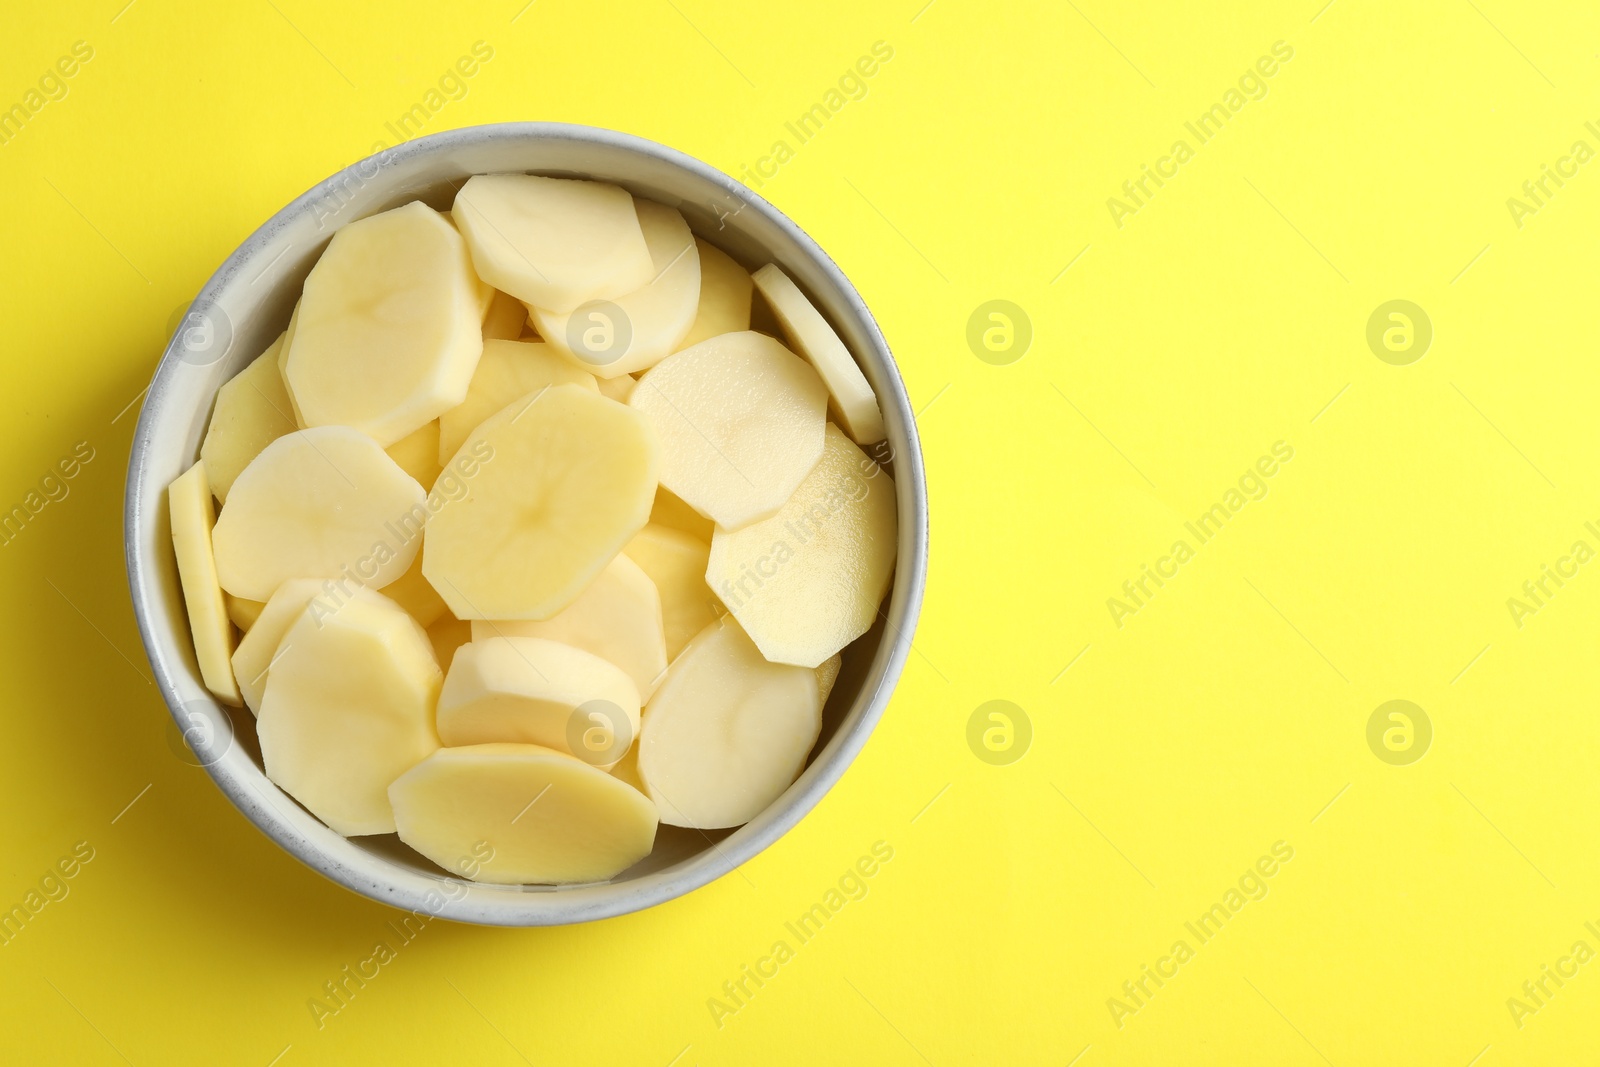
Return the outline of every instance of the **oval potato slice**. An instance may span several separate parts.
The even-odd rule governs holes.
[[[595,377],[560,357],[547,344],[502,340],[488,340],[465,398],[460,405],[444,413],[439,420],[440,431],[436,449],[438,465],[449,464],[473,429],[514,401],[552,385],[576,384],[598,392]]]
[[[315,579],[290,579],[281,584],[267,601],[255,625],[241,640],[232,657],[232,664],[244,702],[253,714],[259,715],[260,705],[271,663],[289,629],[305,611],[310,602],[324,592],[322,583]]]
[[[655,273],[631,194],[617,186],[593,181],[515,174],[475,175],[458,191],[451,214],[466,240],[478,276],[529,305],[567,314],[589,300],[612,299],[646,285]]]
[[[297,431],[273,442],[240,474],[217,521],[214,536],[218,573],[224,589],[235,596],[265,601],[286,579],[301,577],[344,579],[380,588],[404,574],[415,559],[422,540],[398,524],[418,508],[426,515],[424,490],[368,436],[350,427],[330,426]]]
[[[664,823],[701,830],[741,826],[773,802],[798,776],[821,730],[818,678],[814,670],[768,662],[732,618],[726,618],[700,633],[674,662],[643,717],[637,770]]]
[[[443,679],[424,631],[401,609],[379,593],[357,588],[350,599],[332,609],[314,599],[286,633],[268,675],[258,720],[258,734],[266,775],[335,831],[348,836],[390,833],[397,828],[387,789],[395,779],[439,747],[432,716]]]
[[[561,385],[517,400],[474,430],[465,448],[481,443],[491,454],[458,498],[445,500],[426,525],[423,572],[458,619],[546,619],[572,603],[647,520],[656,485],[658,447],[648,422],[632,410],[577,385]]]
[[[775,264],[767,264],[753,274],[754,285],[763,293],[793,348],[810,361],[828,387],[839,423],[857,444],[868,445],[883,440],[887,435],[880,408],[870,385],[838,335],[789,277]]]
[[[789,497],[821,455],[827,391],[814,369],[772,337],[749,331],[721,335],[670,356],[643,375],[627,403],[650,420],[662,444],[660,482],[719,526],[733,530],[774,513]]]
[[[706,579],[769,660],[815,668],[869,629],[890,583],[896,556],[897,517],[894,486],[889,474],[862,453],[838,428],[828,423],[824,454],[788,502],[773,516],[737,531],[718,529],[713,537]]]
[[[638,735],[640,707],[639,691],[618,667],[584,650],[554,641],[527,637],[480,637],[457,649],[438,701],[437,726],[442,743],[452,746],[505,742],[536,744],[569,753],[599,767],[611,767]]]
[[[651,853],[658,823],[655,806],[629,785],[564,753],[526,744],[486,744],[440,749],[399,777],[389,789],[400,839],[446,871],[473,870],[475,880],[497,884],[594,882],[614,877]],[[461,859],[477,856],[483,842],[493,849],[491,860],[463,866]]]
[[[213,494],[207,482],[204,460],[199,460],[170,484],[168,491],[170,520],[179,576],[201,676],[206,687],[220,702],[237,707],[242,702],[229,659],[233,650],[233,633],[226,609],[213,551]]]
[[[286,334],[281,336],[242,371],[223,385],[217,395],[215,406],[200,452],[213,494],[222,502],[240,472],[272,441],[297,429],[292,405],[278,368],[278,357]]]

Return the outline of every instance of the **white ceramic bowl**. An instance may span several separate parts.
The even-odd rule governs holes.
[[[233,252],[204,287],[156,370],[133,441],[125,500],[126,555],[133,605],[154,676],[178,724],[213,780],[249,820],[290,853],[339,884],[386,904],[462,921],[515,926],[563,924],[619,915],[670,900],[732,871],[793,827],[841,776],[879,719],[907,658],[926,575],[927,503],[921,456],[908,398],[886,343],[858,293],[828,256],[790,220],[742,184],[691,157],[638,137],[588,127],[540,123],[509,123],[468,128],[419,138],[348,167],[293,201]],[[442,871],[390,836],[347,839],[331,831],[265,777],[250,713],[224,708],[209,697],[197,673],[171,545],[164,487],[195,460],[217,390],[284,329],[304,279],[338,226],[418,198],[443,209],[467,176],[496,171],[599,178],[680,209],[696,232],[751,268],[777,262],[815,302],[859,361],[878,396],[888,430],[899,518],[898,565],[892,589],[875,628],[846,650],[844,670],[825,711],[822,735],[803,774],[775,803],[740,829],[707,833],[662,826],[652,855],[609,882],[563,887],[478,885]]]

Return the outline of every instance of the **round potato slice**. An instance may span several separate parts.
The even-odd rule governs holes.
[[[580,648],[616,666],[631,678],[641,698],[647,699],[661,679],[669,658],[664,632],[663,603],[655,583],[642,568],[626,555],[618,555],[570,605],[547,620],[474,621],[474,639],[496,636],[517,636],[547,639]]]
[[[285,336],[281,336],[242,371],[223,385],[217,395],[214,411],[201,447],[200,457],[205,463],[211,490],[219,501],[225,502],[228,492],[239,473],[272,441],[297,429],[292,406],[278,368],[278,355]]]
[[[661,483],[722,528],[735,529],[772,514],[787,500],[821,455],[827,391],[814,369],[776,340],[754,331],[721,335],[670,356],[643,375],[627,403],[652,423],[662,444]]]
[[[480,637],[457,649],[439,698],[436,725],[443,744],[455,746],[500,742],[530,743],[566,752],[596,766],[609,767],[617,761],[638,735],[640,707],[639,691],[619,668],[591,653],[556,641],[525,637]]]
[[[220,702],[239,707],[241,698],[229,661],[233,650],[233,638],[213,551],[213,494],[207,482],[204,459],[199,461],[172,482],[168,489],[170,520],[179,576],[201,676],[206,687]]]
[[[309,426],[341,425],[359,428],[387,448],[463,401],[482,349],[481,316],[478,287],[462,236],[439,214],[418,201],[347,225],[338,231],[307,278],[294,332],[286,353],[284,374],[302,422]]]
[[[528,310],[540,333],[557,352],[602,378],[612,379],[646,369],[677,349],[694,321],[702,282],[697,245],[683,217],[674,209],[649,200],[635,200],[639,222],[651,256],[654,272],[651,282],[610,302],[582,305],[573,313],[551,311],[531,306]]]
[[[825,382],[833,400],[833,409],[846,432],[858,444],[867,445],[883,440],[886,432],[880,408],[869,383],[834,330],[788,276],[774,264],[768,264],[753,274],[754,284],[767,300],[791,345],[811,362]]]
[[[889,475],[861,452],[838,428],[828,423],[823,456],[778,514],[737,531],[717,530],[713,537],[706,579],[769,660],[816,668],[870,628],[890,581],[896,556],[896,509],[894,485]]]
[[[235,596],[264,601],[287,579],[301,577],[343,579],[379,589],[403,575],[416,558],[421,538],[400,536],[399,522],[424,506],[425,492],[370,437],[350,427],[330,426],[297,431],[273,442],[239,475],[215,527],[214,540],[218,573],[224,589]]]
[[[335,608],[314,599],[286,633],[269,672],[258,719],[258,734],[266,775],[336,832],[349,836],[390,833],[397,827],[387,791],[391,782],[439,747],[432,716],[443,679],[424,631],[403,610],[378,593],[359,588]]]
[[[529,305],[565,313],[590,300],[615,298],[646,285],[655,273],[631,194],[617,186],[592,181],[513,174],[472,176],[457,194],[451,214],[468,244],[478,276]]]
[[[686,348],[720,334],[750,330],[753,283],[750,273],[719,248],[697,237],[695,241],[700,258],[701,280],[699,300],[694,321],[687,335],[679,341],[679,349]]]
[[[813,670],[768,662],[733,619],[724,619],[700,633],[674,662],[644,715],[637,770],[664,823],[701,829],[742,826],[776,799],[798,776],[821,728],[818,676]]]
[[[440,430],[437,446],[437,463],[448,465],[469,435],[477,426],[512,402],[549,386],[574,383],[592,390],[598,390],[594,376],[557,355],[547,344],[508,340],[488,340],[465,398],[461,404],[443,414],[439,420]]]
[[[447,871],[473,870],[475,880],[497,884],[594,882],[612,878],[651,853],[658,823],[655,806],[628,784],[571,756],[534,745],[504,743],[442,748],[399,777],[389,789],[400,839]],[[490,861],[462,866],[461,859],[480,855],[484,842],[493,850]]]
[[[647,520],[656,485],[658,447],[649,423],[632,410],[578,385],[561,385],[518,399],[474,430],[465,447],[481,442],[492,456],[467,483],[461,497],[444,501],[426,525],[423,572],[458,619],[547,619],[572,603]]]
[[[716,619],[718,602],[705,580],[710,548],[706,541],[667,526],[649,523],[624,548],[624,555],[635,562],[654,584],[659,596],[667,662],[674,659],[694,636]]]

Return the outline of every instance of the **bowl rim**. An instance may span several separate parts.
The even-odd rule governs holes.
[[[200,762],[227,799],[268,837],[308,867],[357,894],[402,909],[463,922],[504,926],[545,926],[597,920],[645,909],[682,896],[738,869],[791,830],[843,776],[882,717],[911,650],[926,583],[928,543],[928,509],[923,458],[909,397],[885,338],[855,287],[828,254],[797,224],[743,183],[691,155],[639,136],[597,127],[553,122],[506,122],[463,127],[421,136],[361,158],[308,189],[266,220],[218,266],[189,306],[206,306],[292,221],[349,180],[371,180],[371,166],[428,160],[465,147],[502,139],[586,143],[663,162],[712,185],[777,228],[809,260],[853,319],[868,349],[853,355],[874,364],[876,393],[892,431],[899,529],[895,578],[880,614],[886,624],[875,667],[864,679],[859,695],[825,746],[786,793],[745,826],[677,864],[628,880],[533,892],[476,882],[459,898],[423,886],[428,876],[406,870],[346,838],[355,855],[336,856],[337,846],[312,839],[254,791],[254,778],[267,781],[259,767],[239,774],[222,759]],[[169,663],[156,640],[164,625],[151,605],[161,578],[139,539],[150,482],[149,455],[181,360],[175,337],[163,352],[142,405],[130,451],[123,509],[126,565],[134,615],[158,688],[181,732],[185,727],[177,664]],[[441,873],[432,883],[449,884],[452,877]]]

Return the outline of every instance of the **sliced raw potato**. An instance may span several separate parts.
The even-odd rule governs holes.
[[[642,794],[646,792],[643,781],[638,772],[638,759],[639,745],[632,745],[619,761],[608,769],[608,773],[631,786]]]
[[[491,285],[474,275],[481,328],[487,321],[494,304],[495,295],[499,292]],[[443,219],[455,229],[454,220],[450,215],[441,215]]]
[[[670,356],[645,374],[629,399],[629,406],[647,417],[661,441],[661,483],[722,528],[735,529],[772,514],[788,499],[821,455],[827,391],[814,369],[771,337],[749,331],[721,335]]]
[[[576,647],[616,665],[632,680],[641,698],[647,699],[661,679],[669,658],[663,625],[663,603],[654,582],[636,562],[623,554],[612,559],[589,586],[567,607],[545,620],[474,621],[474,641],[498,635],[540,638]],[[502,738],[552,744],[537,739]]]
[[[227,615],[237,628],[243,633],[253,627],[264,607],[264,602],[237,597],[224,593],[224,602]]]
[[[638,772],[664,823],[700,829],[732,828],[750,820],[781,795],[800,773],[821,729],[818,677],[814,670],[768,662],[734,621],[727,618],[700,633],[675,661],[647,709],[639,741]]]
[[[242,371],[223,385],[217,395],[215,406],[200,452],[213,494],[224,503],[235,478],[266,445],[297,428],[292,406],[278,369],[278,356],[283,340],[281,336]]]
[[[479,637],[457,650],[438,700],[437,729],[443,744],[454,746],[501,742],[530,743],[565,752],[601,768],[612,766],[638,737],[641,700],[638,689],[622,670],[594,654],[557,641],[526,637]]]
[[[483,353],[464,401],[441,416],[437,455],[439,465],[448,464],[475,428],[512,402],[552,385],[576,384],[598,392],[594,376],[557,355],[547,344],[508,340],[489,340],[484,343]]]
[[[713,536],[707,580],[769,660],[815,668],[868,630],[888,589],[896,556],[897,519],[893,479],[830,423],[823,455],[790,500],[773,516],[737,531],[719,529]]]
[[[699,254],[689,227],[677,210],[649,200],[635,200],[638,218],[653,264],[652,279],[645,286],[600,305],[584,305],[569,313],[531,306],[527,309],[541,336],[561,354],[603,378],[612,378],[646,369],[677,349],[695,320],[701,282]]]
[[[232,665],[245,705],[254,713],[259,714],[261,701],[270,667],[289,629],[306,610],[311,601],[324,595],[323,579],[291,579],[281,584],[265,604],[256,624],[241,640],[232,657]],[[332,613],[337,602],[330,597],[319,611],[319,616]]]
[[[513,403],[475,429],[464,448],[480,445],[492,449],[493,462],[485,462],[457,499],[446,500],[428,521],[422,570],[458,619],[547,619],[573,602],[647,520],[657,482],[658,446],[649,423],[636,412],[579,385],[554,386]]]
[[[455,653],[472,639],[471,622],[459,620],[446,613],[427,628],[427,634],[441,669],[447,672],[452,664]]]
[[[268,675],[258,719],[258,734],[266,775],[335,831],[348,836],[390,833],[397,828],[387,789],[394,780],[438,748],[432,717],[443,679],[425,633],[408,614],[380,594],[358,588],[335,612],[322,612],[314,601],[287,631]]]
[[[794,283],[776,264],[767,264],[753,274],[754,285],[760,290],[779,321],[791,346],[810,361],[824,380],[832,398],[834,411],[847,434],[858,444],[869,445],[885,439],[886,431],[877,399],[864,375],[835,331]]]
[[[297,431],[273,442],[239,475],[216,525],[214,537],[218,574],[224,588],[232,595],[265,601],[283,581],[296,577],[341,578],[379,588],[400,577],[412,564],[420,546],[420,538],[399,536],[397,523],[424,509],[425,491],[368,436],[349,427],[329,426]]]
[[[494,295],[482,327],[484,340],[515,340],[520,337],[528,320],[527,308],[514,296],[494,289]]]
[[[288,347],[284,375],[304,423],[311,426],[344,425],[362,430],[387,448],[463,401],[483,346],[478,284],[462,236],[439,214],[418,201],[403,206],[350,224],[338,231],[307,278],[294,335]]]
[[[446,613],[446,605],[443,599],[422,574],[422,555],[419,551],[410,568],[396,580],[383,588],[384,595],[396,602],[422,626],[426,629]]]
[[[444,460],[440,460],[440,420],[433,420],[384,450],[401,468],[425,489],[431,488],[441,472]]]
[[[679,348],[685,348],[724,333],[750,330],[753,284],[752,275],[720,249],[698,237],[694,239],[699,253],[701,277],[698,307],[694,321],[687,335],[679,341]]]
[[[662,486],[657,491],[650,517],[650,522],[683,531],[709,543],[716,525],[708,518],[702,515],[671,491]]]
[[[624,558],[631,559],[653,583],[658,592],[667,661],[674,659],[694,636],[716,619],[718,601],[705,581],[710,549],[709,542],[667,526],[649,523],[624,548]]]
[[[291,412],[298,428],[304,428],[306,424],[301,414],[298,403],[295,399],[286,375],[288,357],[298,325],[301,301],[297,300],[288,325],[280,341],[276,358],[280,378],[290,402]]]
[[[241,698],[229,660],[233,650],[233,632],[226,610],[213,551],[213,493],[207,482],[205,462],[201,459],[171,483],[168,490],[172,536],[182,590],[203,684],[220,702],[239,707]]]
[[[531,744],[486,744],[440,749],[398,778],[389,789],[400,839],[439,866],[451,871],[475,870],[474,880],[498,884],[591,882],[610,879],[651,853],[657,826],[656,808],[641,793],[610,775],[568,755]],[[492,851],[492,860],[464,865],[461,860],[479,856],[485,842]]]
[[[817,668],[820,700],[824,706],[838,678],[842,664],[842,656],[836,653]]]
[[[597,380],[599,391],[605,396],[620,403],[626,403],[637,383],[636,379],[628,375],[621,375],[614,378],[603,378]]]
[[[567,314],[590,300],[615,298],[645,286],[656,274],[631,194],[616,186],[592,181],[513,174],[472,176],[457,194],[451,213],[468,245],[478,276],[529,305]]]

